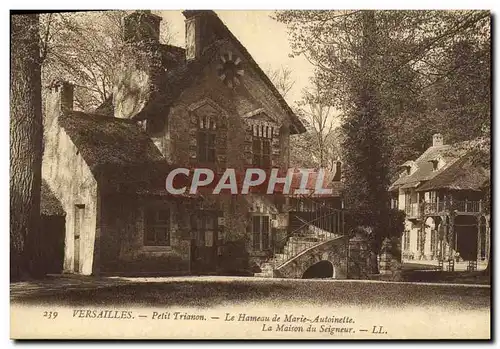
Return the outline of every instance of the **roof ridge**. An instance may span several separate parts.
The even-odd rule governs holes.
[[[85,112],[81,111],[71,110],[73,111],[67,111],[62,115],[65,117],[69,118],[74,117],[85,118],[87,117],[97,119],[104,121],[107,121],[119,123],[124,123],[134,125],[136,125],[136,121],[130,119],[118,118],[116,117],[103,114]]]

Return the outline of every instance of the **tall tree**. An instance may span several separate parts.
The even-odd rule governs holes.
[[[483,45],[477,42],[471,42],[471,39],[459,39],[451,46],[449,51],[444,54],[441,63],[441,70],[449,73],[444,75],[435,83],[429,97],[429,103],[436,118],[436,122],[447,138],[448,142],[461,141],[482,136],[482,129],[490,124],[490,87],[491,83],[490,68],[490,46],[488,42]]]
[[[377,64],[373,70],[360,73],[358,64],[360,55],[361,11],[302,11],[289,10],[275,12],[275,18],[288,26],[290,42],[295,55],[304,55],[316,68],[316,75],[322,83],[322,90],[326,98],[331,99],[331,104],[343,112],[351,108],[352,87],[367,73],[376,81],[379,98],[379,112],[387,131],[387,137],[393,151],[390,158],[391,172],[401,163],[418,155],[428,146],[433,133],[440,132],[451,141],[475,137],[476,133],[458,131],[465,116],[459,116],[453,112],[462,107],[451,101],[437,109],[434,96],[444,81],[455,82],[453,87],[449,84],[449,90],[455,89],[462,90],[470,95],[470,101],[465,108],[475,110],[477,115],[487,116],[482,119],[467,117],[478,126],[489,119],[489,100],[480,96],[490,95],[489,83],[479,82],[478,77],[489,80],[489,57],[485,54],[489,51],[490,33],[490,15],[488,11],[375,11],[378,36],[377,46],[374,51],[374,58]],[[466,60],[463,54],[461,59],[465,64],[453,64],[453,47],[465,40],[473,44],[473,49]],[[465,76],[475,76],[477,80],[460,83],[460,79],[471,79]],[[439,92],[443,99],[447,95]],[[460,66],[467,69],[456,69]],[[452,115],[456,118],[446,118]]]
[[[368,64],[361,64],[366,54],[366,24],[365,11],[303,11],[287,10],[275,12],[275,19],[287,25],[291,45],[295,55],[304,55],[315,67],[315,75],[320,82],[323,96],[344,115],[344,123],[352,122],[352,111],[359,107],[355,101],[368,96],[360,95],[360,86],[374,85],[376,90],[375,107],[370,103],[377,117],[372,119],[370,128],[378,127],[387,130],[376,137],[385,138],[391,151],[388,155],[382,152],[390,175],[404,161],[415,157],[428,147],[432,133],[441,132],[449,141],[462,140],[477,136],[479,128],[489,121],[489,66],[490,16],[488,11],[373,11],[376,45],[370,48]],[[457,109],[468,110],[474,108],[474,115],[456,113]],[[463,130],[468,121],[475,125],[470,130]],[[457,43],[466,41],[474,47],[469,49],[463,44]],[[351,150],[344,147],[343,156]],[[462,97],[469,95],[468,100]]]
[[[386,203],[388,180],[388,158],[389,154],[381,107],[381,94],[380,87],[382,78],[386,78],[387,72],[383,63],[380,45],[385,34],[383,22],[379,24],[378,15],[375,11],[278,11],[275,18],[289,26],[291,44],[296,54],[303,54],[316,68],[316,77],[322,100],[341,111],[343,116],[342,132],[344,137],[342,153],[345,164],[345,175],[349,204],[359,211],[373,211],[375,215]],[[371,217],[361,215],[359,224],[368,223],[373,224]]]
[[[299,104],[304,121],[308,130],[308,134],[303,137],[307,144],[307,158],[313,159],[317,167],[327,168],[332,171],[335,166],[335,162],[340,156],[339,145],[335,136],[336,131],[335,126],[337,115],[335,115],[335,109],[329,104],[329,100],[324,98],[319,83],[316,79],[312,79],[312,88],[303,90],[303,99]]]
[[[292,70],[285,66],[281,66],[277,69],[274,69],[270,66],[264,70],[266,74],[273,83],[282,96],[286,98],[288,94],[295,84],[295,81],[292,76]]]
[[[338,140],[338,131],[335,127],[336,116],[334,108],[327,104],[328,100],[323,99],[319,84],[315,79],[311,79],[313,83],[313,88],[302,91],[303,95],[301,100],[294,105],[295,112],[306,126],[307,132],[302,134],[292,136],[290,142],[290,162],[292,166],[301,167],[318,167],[329,168],[331,171],[335,166],[335,162],[340,156],[340,146]],[[265,72],[281,94],[285,98],[296,83],[292,76],[292,71],[286,67],[282,66],[278,69],[266,68]]]
[[[44,85],[48,85],[53,79],[64,79],[72,82],[75,86],[75,108],[86,111],[92,111],[111,96],[117,65],[121,58],[123,46],[123,19],[130,11],[103,11],[45,14],[41,16],[41,27],[42,55],[44,59],[42,69],[42,80]],[[168,22],[162,20],[160,35],[161,42],[166,44],[170,42],[174,33],[170,30]]]
[[[343,144],[345,164],[346,206],[350,212],[350,225],[372,226],[376,238],[374,249],[378,248],[382,239],[386,234],[385,228],[389,225],[389,199],[387,190],[389,183],[389,150],[385,128],[380,111],[377,75],[363,72],[377,71],[379,62],[377,56],[378,34],[375,11],[364,11],[360,14],[361,26],[358,60],[358,78],[350,88],[351,107],[346,110],[344,122],[342,128],[345,138]]]
[[[10,122],[10,210],[11,280],[17,279],[26,275],[36,275],[40,272],[37,268],[39,229],[40,209],[42,142],[41,79],[39,35],[39,16],[35,14],[23,15],[11,15],[11,29]]]

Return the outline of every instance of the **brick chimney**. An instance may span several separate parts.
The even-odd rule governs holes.
[[[54,80],[49,86],[49,92],[46,103],[46,108],[51,109],[58,112],[67,111],[73,110],[74,96],[74,85],[66,81],[58,80]]]
[[[216,40],[222,38],[224,35],[224,26],[214,11],[210,10],[187,10],[182,12],[185,17],[185,33],[186,55],[186,60],[192,60],[200,57],[204,49]]]
[[[443,136],[439,133],[437,133],[433,135],[432,142],[432,146],[442,146],[444,144],[443,140]]]
[[[340,181],[341,179],[341,175],[342,175],[341,171],[342,163],[340,160],[337,160],[335,164],[335,173],[333,178],[332,181]]]
[[[54,122],[57,122],[58,118],[65,112],[73,110],[73,105],[74,85],[66,81],[58,80],[54,80],[48,87],[48,92],[45,99],[43,116],[44,130],[49,128]]]

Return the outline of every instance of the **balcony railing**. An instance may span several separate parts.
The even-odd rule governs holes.
[[[407,218],[416,218],[420,217],[424,215],[435,214],[448,213],[452,211],[458,214],[474,214],[482,212],[482,201],[472,201],[467,200],[463,201],[455,201],[451,202],[447,201],[437,202],[424,202],[420,204],[415,203],[406,206],[405,211]]]
[[[454,208],[457,212],[464,213],[477,213],[482,212],[482,202],[481,200],[479,201],[459,201],[455,203],[455,207]]]
[[[431,214],[444,212],[448,211],[448,208],[449,204],[445,202],[424,202],[423,205],[423,210],[424,214]]]

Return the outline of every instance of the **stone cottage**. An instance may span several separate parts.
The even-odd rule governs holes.
[[[455,261],[469,261],[470,268],[476,269],[478,261],[487,263],[490,251],[490,217],[485,196],[490,173],[475,162],[472,150],[481,144],[482,140],[469,141],[453,144],[445,144],[441,134],[433,134],[432,145],[420,156],[415,160],[409,160],[402,164],[399,177],[390,187],[393,208],[398,208],[406,213],[405,229],[402,233],[402,252],[403,260],[420,260],[438,264],[448,262],[452,269]]]
[[[184,11],[186,31],[185,48],[159,43],[160,18],[149,11],[136,11],[124,18],[124,48],[112,96],[92,114],[73,110],[73,86],[65,82],[53,83],[46,105],[43,177],[65,211],[65,226],[63,271],[88,275],[100,273],[161,274],[187,274],[238,273],[269,258],[277,241],[286,241],[290,201],[281,195],[171,195],[165,189],[165,178],[170,170],[177,167],[205,167],[220,173],[229,167],[241,170],[250,167],[287,169],[289,164],[289,140],[291,135],[305,132],[304,126],[245,48],[235,37],[213,11],[191,11]],[[341,207],[341,190],[335,190],[329,199],[332,204]]]

